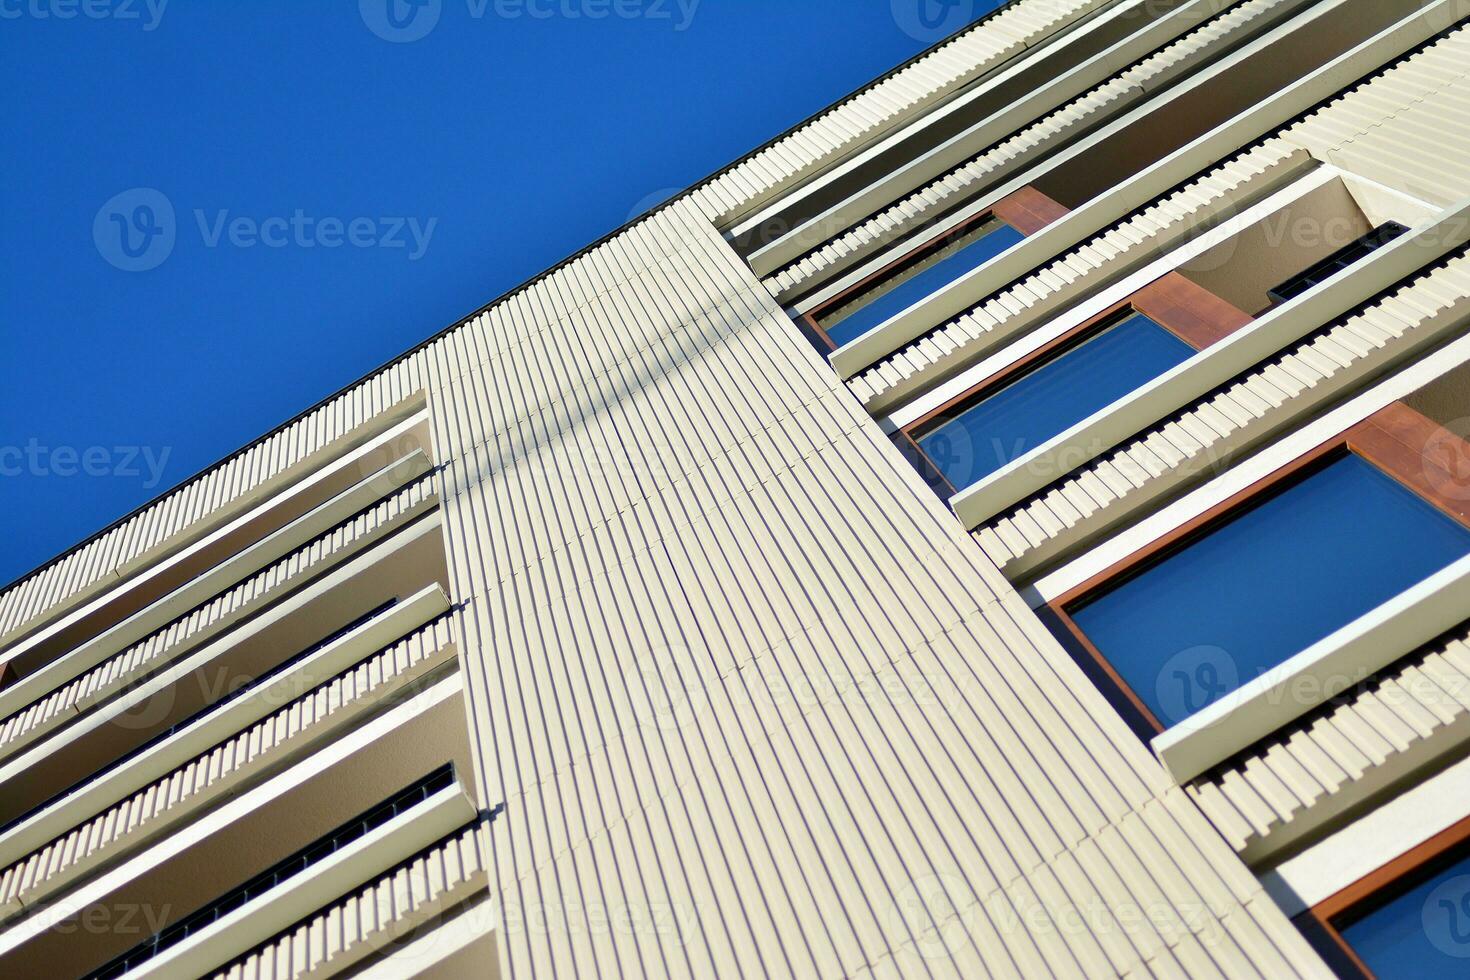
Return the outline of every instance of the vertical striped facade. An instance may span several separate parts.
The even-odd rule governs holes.
[[[1370,969],[1348,926],[1402,878],[1458,852],[1436,846],[1469,818],[1470,564],[1454,561],[1184,718],[1170,718],[1058,618],[1345,454],[1404,467],[1447,526],[1470,524],[1470,5],[1462,0],[1014,0],[876,82],[438,335],[0,592],[0,976],[302,977],[663,975],[1331,977]],[[935,426],[1065,356],[1132,309],[1191,340],[1188,356],[962,486],[925,445]],[[1011,245],[841,343],[832,324],[999,219],[1022,210],[1037,220]],[[1330,275],[1342,247],[1388,226],[1397,235]]]

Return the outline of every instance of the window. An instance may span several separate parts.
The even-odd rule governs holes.
[[[1300,273],[1268,292],[1268,296],[1277,303],[1283,303],[1334,277],[1383,246],[1392,242],[1409,229],[1395,222],[1388,222],[1315,265]]]
[[[1009,224],[992,217],[970,226],[936,246],[922,251],[914,258],[902,260],[895,269],[887,270],[812,315],[812,319],[835,349],[863,335],[892,317],[1022,241],[1025,235]]]
[[[1299,917],[1298,924],[1343,976],[1376,976],[1381,980],[1463,978],[1470,963],[1470,822],[1468,818],[1438,834]]]
[[[1423,432],[1438,427],[1399,403],[1311,454],[1194,527],[1185,528],[1111,570],[1103,580],[1057,600],[1051,610],[1067,634],[1115,681],[1120,693],[1155,731],[1184,719],[1469,553],[1470,520],[1431,485],[1416,446],[1425,445]]]
[[[1024,370],[1020,376],[966,398],[954,409],[925,421],[912,435],[919,448],[956,490],[970,486],[1193,355],[1196,349],[1144,314],[1129,310],[1056,355]]]
[[[1373,973],[1383,980],[1398,977],[1425,979],[1435,977],[1464,978],[1466,967],[1464,956],[1470,953],[1470,917],[1466,899],[1470,897],[1470,852],[1413,879],[1353,917],[1345,917],[1339,928],[1344,941]],[[1460,953],[1457,957],[1443,948],[1446,939]],[[1456,887],[1455,878],[1466,878],[1464,885]]]

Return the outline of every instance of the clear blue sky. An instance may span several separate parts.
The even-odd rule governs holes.
[[[5,384],[0,391],[0,583],[14,578],[612,229],[655,200],[700,179],[994,6],[994,0],[162,0],[0,0],[0,131],[6,136],[0,167]]]

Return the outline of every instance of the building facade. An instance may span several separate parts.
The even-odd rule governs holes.
[[[1470,23],[1467,0],[1017,0],[421,345],[0,592],[0,975],[20,977],[979,976],[1457,976],[1470,961]]]

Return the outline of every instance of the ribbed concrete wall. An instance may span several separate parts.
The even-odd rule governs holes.
[[[0,597],[0,629],[11,635],[229,509],[381,411],[423,390],[430,405],[456,613],[449,620],[464,657],[483,803],[497,807],[483,859],[500,914],[502,964],[515,976],[557,973],[1058,974],[1324,975],[1324,968],[1221,837],[1039,623],[978,544],[928,492],[712,225],[823,165],[1097,3],[1027,0],[875,88],[891,105],[860,97],[418,350]],[[1296,155],[1273,140],[1224,167],[1219,195]],[[308,923],[261,956],[322,962],[321,923]],[[1111,256],[1092,243],[1077,252],[1095,268]],[[1148,248],[1136,227],[1117,248]],[[982,332],[980,320],[941,329]],[[231,974],[257,976],[264,958]]]
[[[1112,974],[1141,966],[1310,973],[1316,960],[1244,870],[946,512],[930,497],[703,217],[682,202],[432,347],[423,359],[437,414],[457,594],[468,599],[465,649],[481,651],[469,668],[491,798],[507,807],[492,825],[492,881],[507,922],[502,946],[513,974],[553,970],[701,974],[713,969],[831,974],[929,967],[947,972]],[[1159,912],[1158,921],[1123,924],[1134,907]]]
[[[993,146],[986,147],[971,160],[864,221],[765,279],[775,292],[793,291],[855,253],[867,254],[942,215],[970,197],[1017,173],[1047,152],[1066,145],[1155,94],[1165,86],[1258,31],[1262,23],[1288,6],[1288,0],[1243,0],[1172,43],[1140,61]]]
[[[1313,155],[1442,207],[1464,199],[1470,186],[1470,30],[1458,29],[1419,54],[1324,106],[1285,135],[1290,140],[1313,151]]]
[[[565,969],[693,974],[716,968],[808,973],[891,971],[1108,974],[1138,969],[1312,974],[1317,962],[1255,881],[888,444],[702,215],[682,201],[367,382],[344,401],[387,405],[420,385],[429,390],[455,596],[468,604],[460,619],[485,801],[506,805],[491,831],[491,882],[504,918],[503,955],[512,975]]]

